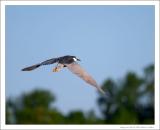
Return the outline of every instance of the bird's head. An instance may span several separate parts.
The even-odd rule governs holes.
[[[76,57],[76,56],[73,56],[73,60],[76,61],[82,61]]]

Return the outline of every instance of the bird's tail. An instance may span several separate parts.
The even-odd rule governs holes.
[[[22,69],[22,71],[30,71],[35,69],[41,66],[41,64],[37,64],[30,66]]]

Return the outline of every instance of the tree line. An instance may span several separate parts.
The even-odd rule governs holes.
[[[103,117],[98,117],[92,109],[88,112],[84,112],[79,110],[71,111],[66,115],[62,113],[53,105],[56,100],[55,95],[48,90],[37,89],[32,91],[33,92],[25,93],[15,98],[11,97],[6,99],[6,124],[154,124],[154,65],[152,64],[144,68],[143,76],[140,76],[134,72],[128,72],[122,79],[116,80],[110,78],[106,79],[102,86],[103,89],[108,92],[106,97],[98,93],[97,100],[96,100],[99,110]]]

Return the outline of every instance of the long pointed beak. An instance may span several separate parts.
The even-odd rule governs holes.
[[[78,61],[82,61],[81,60],[77,58]]]

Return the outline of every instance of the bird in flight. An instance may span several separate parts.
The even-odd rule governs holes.
[[[86,82],[91,85],[97,88],[99,91],[100,92],[105,95],[105,92],[100,88],[95,80],[76,62],[81,60],[79,59],[75,56],[66,55],[66,56],[59,57],[57,58],[53,58],[42,62],[28,67],[22,69],[22,71],[31,71],[41,66],[46,65],[57,63],[56,67],[53,70],[53,72],[59,72],[62,68],[67,67],[70,71],[78,76]]]

